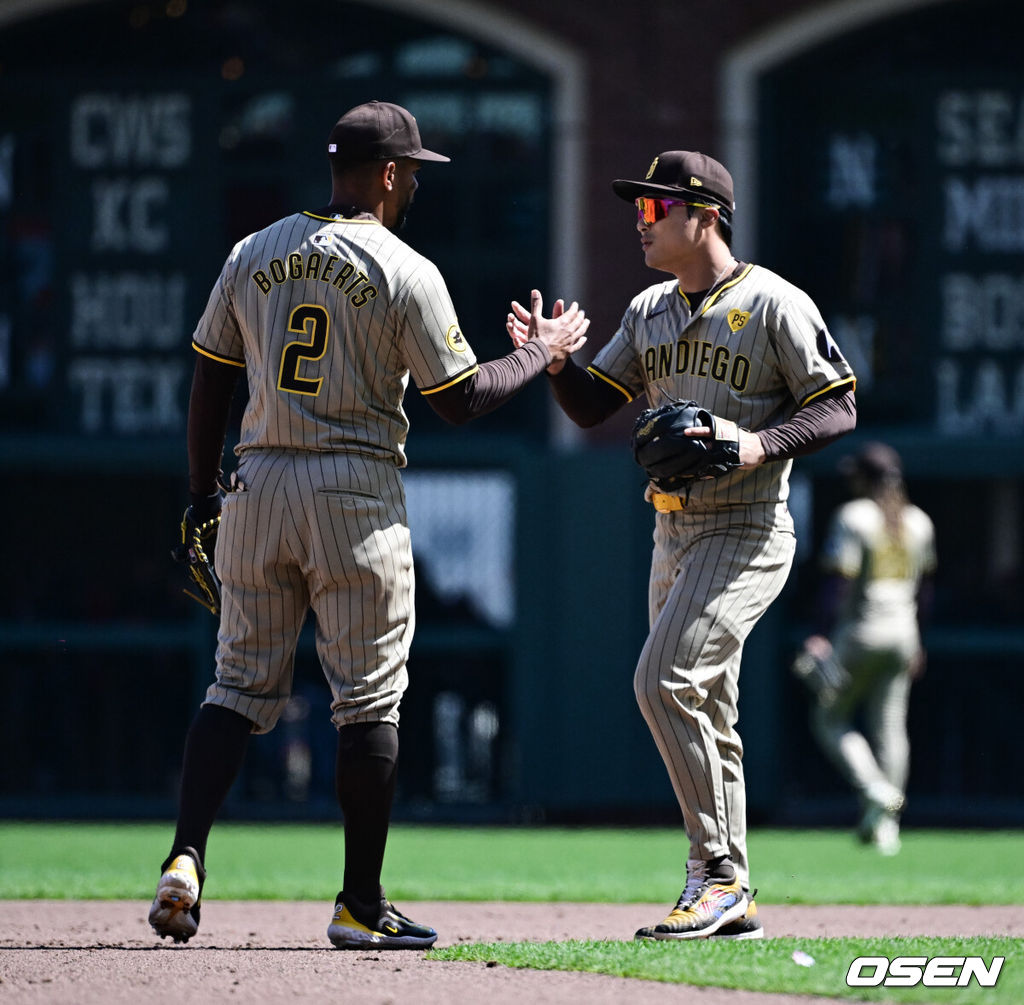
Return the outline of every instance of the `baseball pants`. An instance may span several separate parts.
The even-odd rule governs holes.
[[[849,675],[849,682],[829,707],[815,706],[812,713],[812,728],[822,747],[848,780],[865,805],[871,801],[869,794],[890,786],[905,794],[909,770],[910,748],[907,730],[907,716],[911,686],[910,659],[916,650],[916,645],[866,649],[854,642],[838,639],[836,645],[836,656]],[[865,733],[860,732],[853,723],[859,709],[863,709]]]
[[[408,682],[406,663],[414,629],[414,590],[412,554],[400,471],[392,464],[356,454],[253,449],[242,454],[237,471],[241,488],[225,498],[214,563],[222,584],[222,613],[218,637],[216,677],[204,701],[229,707],[254,722],[257,734],[273,728],[291,697],[295,650],[309,608],[316,619],[316,649],[332,693],[332,719],[337,727],[354,722],[399,722],[399,704]]]
[[[744,642],[752,628],[782,590],[792,565],[796,545],[790,516],[783,504],[758,504],[657,515],[649,592],[650,630],[633,679],[637,700],[668,771],[690,840],[689,858],[707,860],[730,854],[745,888],[750,885],[746,841],[746,805],[742,742],[737,731],[739,671]]]

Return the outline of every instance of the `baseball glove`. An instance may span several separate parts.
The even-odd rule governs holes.
[[[736,423],[715,416],[694,401],[677,401],[641,413],[634,426],[631,441],[634,458],[658,488],[668,492],[680,489],[699,479],[720,477],[740,466],[738,428]],[[711,429],[711,437],[703,438],[685,436],[685,430],[702,426]]]
[[[195,507],[190,505],[184,512],[181,523],[181,542],[171,552],[173,558],[184,565],[195,591],[186,587],[183,592],[218,616],[220,612],[220,585],[213,568],[214,550],[221,517],[218,497],[211,513],[201,520],[197,518]]]
[[[830,652],[827,656],[813,653],[805,649],[798,654],[793,661],[791,669],[794,674],[817,698],[821,705],[829,707],[834,703],[838,694],[849,682],[849,674]]]

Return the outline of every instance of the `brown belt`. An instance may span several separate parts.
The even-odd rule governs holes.
[[[651,501],[656,511],[662,513],[667,513],[681,510],[685,508],[685,500],[682,496],[653,492],[651,495]]]

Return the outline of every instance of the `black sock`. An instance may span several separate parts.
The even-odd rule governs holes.
[[[189,846],[200,855],[202,865],[205,861],[207,839],[217,814],[238,774],[243,761],[253,723],[233,710],[218,705],[202,705],[195,717],[186,739],[182,768],[181,789],[178,818],[172,853]]]
[[[362,905],[378,905],[382,894],[380,880],[397,774],[398,744],[398,728],[388,722],[350,724],[339,729],[336,768],[336,791],[338,802],[344,816],[345,836],[344,893]]]

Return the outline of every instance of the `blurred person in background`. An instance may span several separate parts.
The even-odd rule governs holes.
[[[825,685],[817,688],[810,721],[816,740],[855,790],[861,805],[857,836],[886,856],[900,852],[900,816],[905,804],[910,752],[907,724],[909,696],[913,680],[923,673],[925,662],[920,626],[930,607],[936,559],[934,524],[925,512],[908,501],[899,454],[886,444],[874,442],[840,462],[840,471],[847,479],[853,497],[834,512],[820,556],[822,576],[817,631],[804,641],[804,655],[834,668]],[[855,724],[863,719],[863,733]]]

